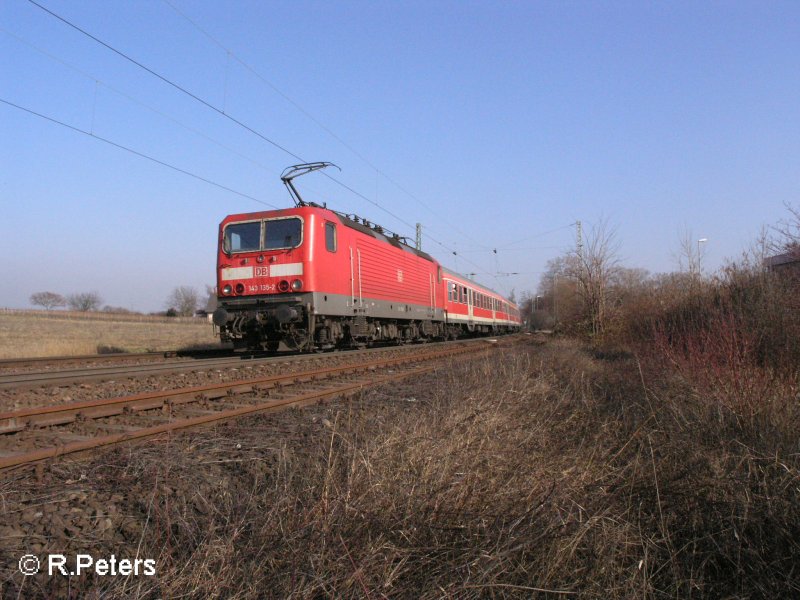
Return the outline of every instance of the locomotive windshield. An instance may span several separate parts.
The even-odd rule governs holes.
[[[262,221],[229,224],[224,230],[223,249],[226,253],[245,252],[293,248],[299,246],[302,240],[302,220],[294,217]],[[262,222],[264,231],[262,245]]]
[[[226,252],[234,252],[257,251],[260,249],[261,228],[261,222],[248,222],[246,223],[236,223],[229,225],[225,228],[223,247]]]
[[[302,237],[302,221],[298,218],[284,218],[284,219],[265,220],[264,250],[269,250],[285,248],[292,248],[300,245]]]

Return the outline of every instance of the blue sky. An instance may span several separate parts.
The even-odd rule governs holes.
[[[546,262],[574,244],[574,222],[580,218],[586,230],[604,218],[616,229],[623,264],[656,272],[673,271],[682,228],[708,239],[704,266],[708,271],[739,255],[765,226],[786,216],[785,203],[800,204],[800,4],[792,2],[195,2],[180,0],[138,2],[41,0],[43,5],[306,160],[331,160],[343,169],[331,175],[401,218],[402,222],[319,174],[299,180],[307,197],[346,212],[354,212],[414,238],[406,223],[424,223],[424,248],[449,265],[501,291],[534,289]],[[0,199],[3,225],[0,306],[25,307],[32,292],[97,290],[108,304],[149,311],[161,309],[173,286],[214,284],[216,226],[226,214],[259,210],[264,206],[0,103]],[[279,173],[297,160],[106,49],[25,0],[5,0],[0,5],[0,97],[277,206],[291,204]]]

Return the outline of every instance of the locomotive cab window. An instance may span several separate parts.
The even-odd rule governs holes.
[[[223,248],[226,253],[236,252],[258,251],[260,249],[261,227],[261,222],[249,222],[245,223],[236,223],[228,225],[224,231]]]
[[[325,225],[325,239],[326,249],[330,252],[335,252],[337,248],[336,227],[334,223],[326,222]]]
[[[298,218],[292,217],[290,218],[275,219],[265,221],[264,250],[271,250],[289,248],[293,248],[300,245],[302,238],[302,221]]]

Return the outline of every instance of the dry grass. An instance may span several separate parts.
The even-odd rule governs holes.
[[[72,583],[77,591],[93,590],[104,597],[278,598],[359,597],[377,598],[588,597],[597,598],[796,597],[800,592],[800,460],[796,450],[797,410],[785,414],[785,425],[765,433],[741,427],[734,415],[716,410],[685,380],[669,374],[648,375],[630,355],[597,358],[573,342],[558,340],[540,349],[506,352],[479,363],[461,364],[400,390],[372,393],[350,404],[255,419],[130,455],[120,450],[83,472],[105,490],[131,490],[124,512],[138,519],[126,542],[109,545],[118,555],[158,557],[158,578],[93,579]],[[51,579],[26,591],[53,593],[65,582]],[[86,539],[72,543],[87,550]]]
[[[101,313],[71,313],[59,311],[35,311],[29,312],[15,311],[11,312],[0,312],[0,358],[94,354],[109,349],[130,352],[170,350],[179,348],[219,343],[213,334],[212,326],[205,319],[177,320],[154,317],[123,315],[112,315]]]

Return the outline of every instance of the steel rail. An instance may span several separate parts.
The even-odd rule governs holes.
[[[172,358],[194,359],[232,354],[232,350],[224,348],[210,348],[197,350],[174,350],[147,352],[124,352],[103,354],[69,355],[42,357],[28,357],[0,359],[0,369],[48,364],[67,364],[75,362],[116,362],[128,360],[133,361],[141,360],[150,361],[155,361]]]
[[[118,366],[98,366],[50,371],[29,371],[4,374],[0,373],[0,389],[22,389],[50,385],[68,385],[85,382],[168,374],[174,372],[181,372],[212,369],[234,365],[249,365],[276,362],[303,362],[317,360],[327,356],[342,357],[365,354],[401,351],[410,347],[405,345],[399,346],[385,346],[355,350],[339,354],[282,354],[265,356],[255,355],[244,355],[220,358],[209,358],[196,361],[176,360],[155,365],[149,364],[141,364]],[[454,342],[435,342],[429,345],[465,344],[483,341],[474,339]]]
[[[284,399],[278,399],[255,405],[222,411],[214,414],[179,420],[123,433],[113,434],[65,444],[0,458],[0,470],[7,469],[69,454],[153,436],[173,431],[224,421],[251,414],[270,412],[293,406],[304,406],[310,403],[350,394],[364,389],[415,375],[421,375],[434,369],[436,365],[429,365],[418,369],[381,377],[367,383],[357,383],[340,386],[332,390],[312,392]]]
[[[316,391],[248,406],[218,411],[212,414],[178,420],[126,432],[101,436],[22,453],[0,456],[0,470],[7,469],[59,456],[152,436],[167,432],[235,418],[253,413],[268,412],[291,406],[303,406],[311,402],[349,394],[365,388],[431,371],[437,366],[432,364],[420,368],[375,378],[367,383],[361,382],[348,384],[329,390]],[[198,390],[218,392],[224,389],[242,388],[243,392],[259,390],[257,385],[267,383],[282,385],[282,380],[309,381],[338,372],[344,374],[390,367],[416,362],[436,360],[471,353],[487,352],[490,348],[470,344],[428,354],[407,356],[380,360],[369,363],[328,369],[323,369],[280,376],[195,388],[171,390],[163,395],[193,396],[194,400],[199,401],[214,398],[198,397]],[[80,408],[68,404],[4,413],[0,418],[8,419],[39,414],[46,415],[66,410],[76,411],[73,416],[80,414]],[[156,397],[157,393],[120,398],[110,399],[105,403],[121,405],[132,406],[146,396]],[[165,396],[158,406],[141,406],[138,410],[153,410],[166,405],[168,400]],[[89,406],[102,406],[103,400],[74,403]],[[97,415],[96,419],[110,415]],[[216,397],[227,395],[223,393]]]
[[[117,378],[125,378],[197,370],[203,370],[242,364],[256,364],[273,361],[275,357],[256,358],[247,361],[239,357],[219,359],[207,359],[200,362],[188,362],[181,360],[166,362],[159,364],[145,364],[122,366],[113,366],[89,367],[72,370],[26,372],[0,375],[0,389],[11,389],[35,387],[53,384],[69,384],[78,382],[99,381]]]
[[[167,353],[163,352],[146,352],[142,353],[121,353],[105,354],[40,357],[28,357],[5,359],[0,359],[0,369],[10,367],[24,366],[38,364],[79,362],[95,360],[105,362],[109,362],[122,360],[155,359],[164,358]]]
[[[475,351],[470,347],[460,346],[422,355],[412,355],[371,361],[363,363],[316,369],[307,371],[198,386],[142,393],[114,398],[97,399],[22,409],[0,413],[0,434],[13,433],[34,427],[44,427],[69,423],[79,419],[100,418],[131,412],[161,408],[167,404],[178,404],[215,399],[233,393],[246,393],[262,388],[271,388],[290,384],[369,370],[377,368],[435,359]]]

